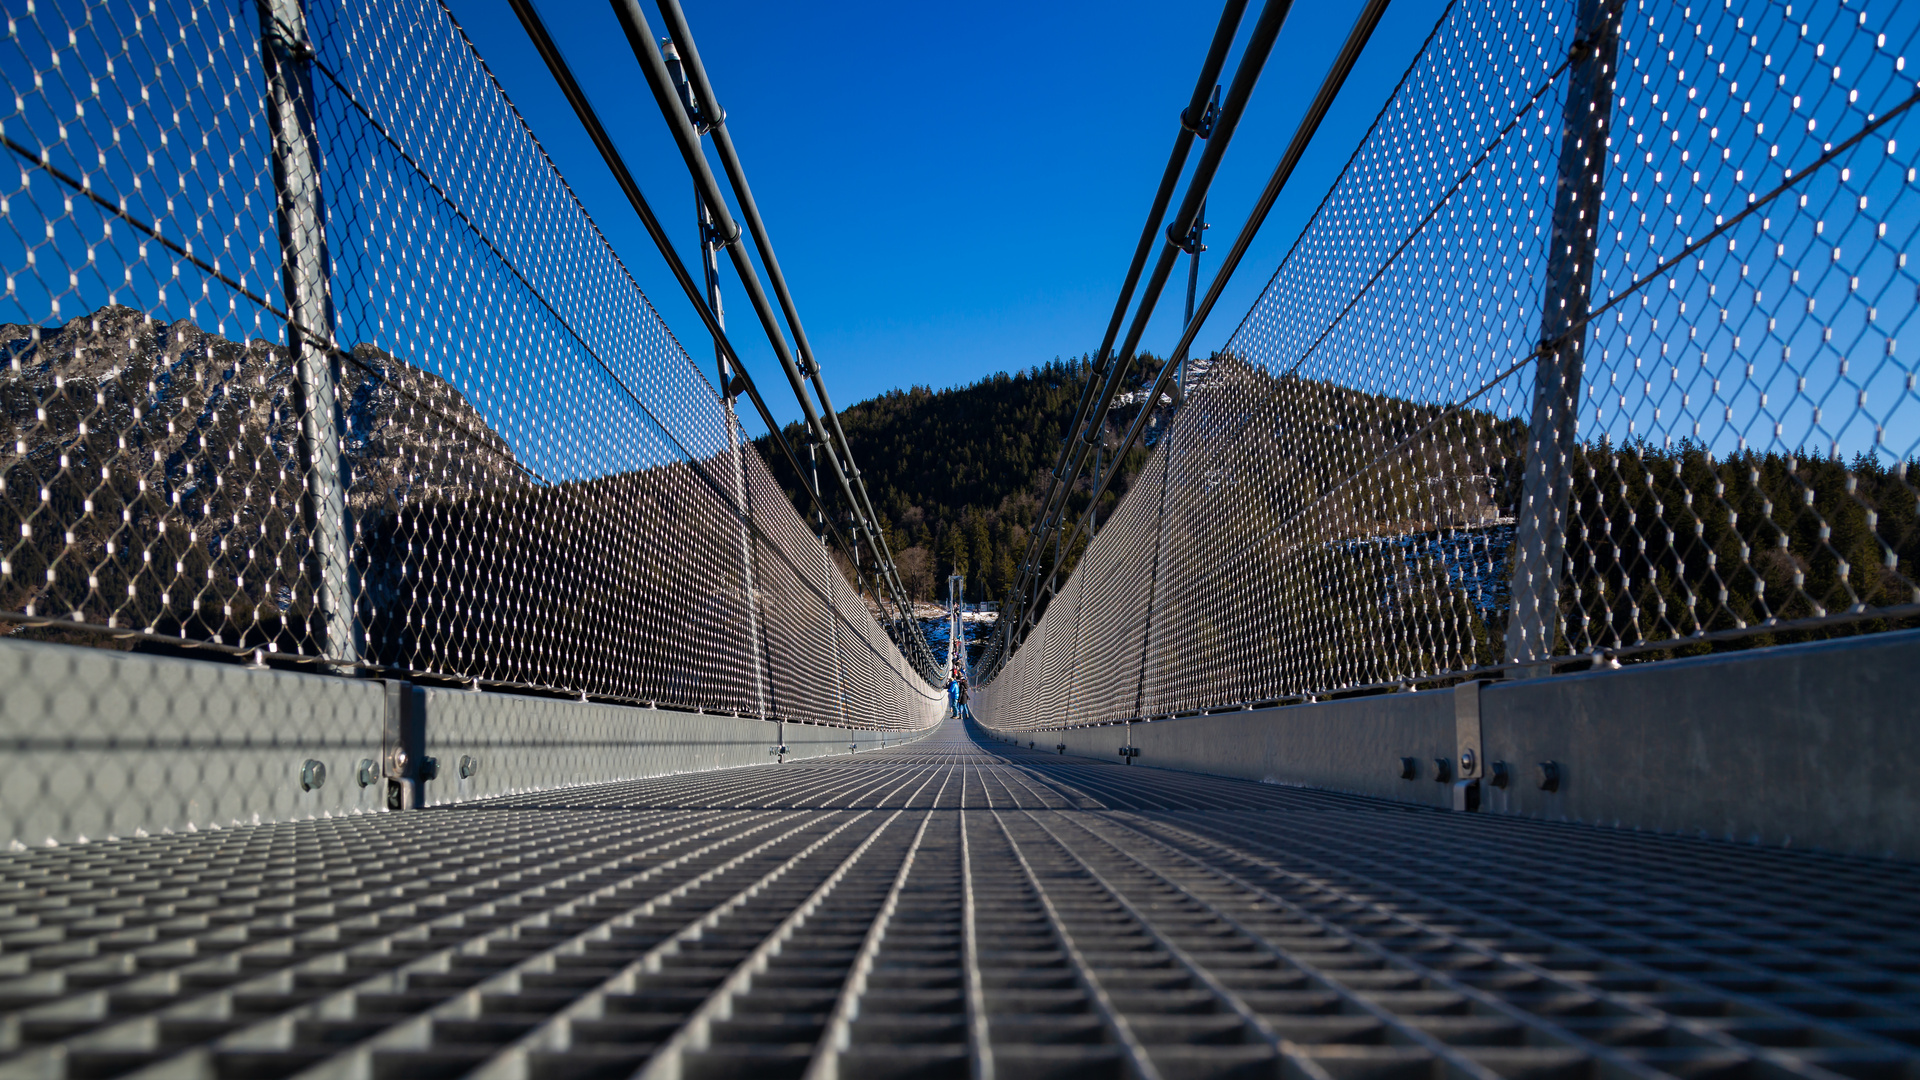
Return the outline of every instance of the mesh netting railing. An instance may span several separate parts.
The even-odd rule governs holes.
[[[1531,5],[1459,0],[1449,8],[1345,169],[1224,349],[1191,367],[1186,396],[1139,480],[1025,640],[980,694],[982,715],[1000,726],[1036,727],[1144,719],[1502,672],[1528,674],[1920,625],[1920,548],[1914,475],[1920,437],[1913,331],[1920,279],[1907,261],[1920,227],[1920,89],[1910,61],[1920,24],[1914,5],[1744,0],[1571,0]]]
[[[330,0],[168,0],[144,6],[56,0],[10,18],[0,60],[9,95],[0,122],[9,168],[0,196],[0,263],[8,272],[0,324],[0,400],[8,430],[0,465],[0,611],[14,636],[140,647],[178,646],[743,715],[869,726],[921,726],[937,701],[782,496],[711,383],[674,338],[444,6],[425,0],[356,5]]]

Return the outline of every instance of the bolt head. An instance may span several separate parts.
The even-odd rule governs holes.
[[[396,749],[393,754],[393,761],[396,771],[403,774],[407,767],[409,759],[408,755],[404,749]]]
[[[327,771],[324,763],[314,759],[308,759],[303,764],[300,776],[300,783],[303,791],[313,791],[323,786],[326,779]]]
[[[358,765],[356,776],[359,787],[364,788],[373,784],[380,776],[376,763],[371,759],[362,759]]]
[[[1416,758],[1403,756],[1400,760],[1400,777],[1405,780],[1411,780],[1417,778],[1418,763]]]
[[[1561,782],[1561,770],[1557,762],[1549,761],[1536,764],[1536,778],[1539,788],[1544,791],[1557,792]]]
[[[1460,765],[1463,776],[1472,773],[1475,767],[1476,755],[1472,748],[1463,749],[1460,755]]]
[[[458,774],[461,779],[469,779],[477,774],[479,766],[478,759],[469,755],[462,755],[458,764]]]

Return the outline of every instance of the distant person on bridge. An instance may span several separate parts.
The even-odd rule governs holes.
[[[961,715],[970,720],[972,719],[969,706],[970,698],[970,687],[963,673],[958,680],[958,709]]]
[[[956,670],[951,677],[947,687],[949,702],[949,718],[959,715],[960,697],[960,681]]]

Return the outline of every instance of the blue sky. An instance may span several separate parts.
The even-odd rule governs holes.
[[[1220,6],[1106,2],[791,5],[737,0],[691,0],[686,11],[838,407],[908,384],[949,386],[1097,347]],[[709,356],[706,336],[504,0],[450,0],[454,10],[507,90],[677,334],[697,357]],[[1397,0],[1195,349],[1219,346],[1252,301],[1434,23],[1440,0]],[[692,186],[609,6],[544,0],[540,9],[651,203],[693,263]],[[1236,233],[1350,27],[1358,0],[1296,4],[1212,192],[1206,274]],[[731,332],[778,417],[798,420],[799,412],[731,271],[722,271]],[[1176,341],[1184,275],[1170,288],[1143,346],[1164,352]]]

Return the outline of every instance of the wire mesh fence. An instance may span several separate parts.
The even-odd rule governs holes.
[[[1920,440],[1913,334],[1920,283],[1908,261],[1920,225],[1915,6],[1856,2],[1592,0],[1513,4],[1460,0],[1451,6],[1226,348],[1189,372],[1188,394],[1138,484],[981,698],[983,716],[1009,727],[1096,723],[1420,684],[1475,673],[1529,674],[1915,625],[1920,609],[1915,469]],[[1064,703],[1034,692],[1058,684],[1086,687]]]
[[[8,429],[0,461],[0,610],[15,635],[143,648],[190,644],[208,650],[727,713],[872,726],[919,724],[936,700],[782,497],[710,382],[669,331],[446,8],[427,0],[345,5],[337,0],[165,0],[146,6],[55,0],[12,15],[0,51],[0,136],[11,165],[1,184],[1,401]]]

